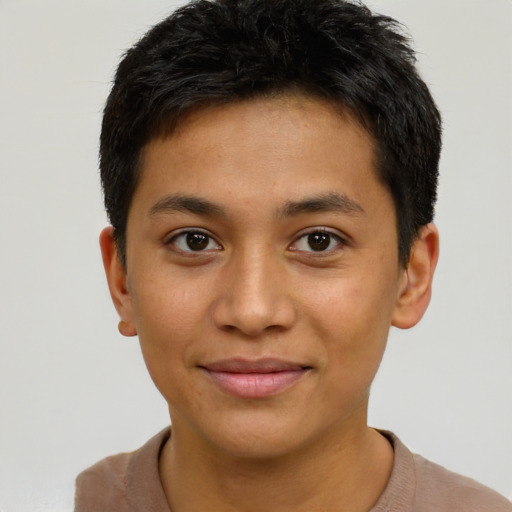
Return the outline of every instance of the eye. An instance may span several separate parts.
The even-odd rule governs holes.
[[[290,248],[292,251],[315,252],[325,252],[334,250],[343,244],[343,239],[339,236],[328,231],[320,230],[316,230],[305,234],[304,234],[298,238]]]
[[[189,253],[192,252],[202,252],[214,250],[221,250],[222,248],[211,236],[201,231],[185,231],[173,236],[168,243],[168,244],[172,245],[180,251]]]

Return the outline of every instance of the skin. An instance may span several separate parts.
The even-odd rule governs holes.
[[[173,431],[160,459],[160,477],[173,512],[200,510],[231,511],[369,511],[384,489],[392,469],[393,453],[387,440],[367,425],[367,409],[370,386],[382,359],[390,325],[408,329],[419,321],[428,304],[438,252],[438,233],[433,225],[424,226],[414,244],[407,269],[399,265],[395,212],[391,196],[375,175],[372,139],[351,115],[317,99],[294,95],[254,100],[200,110],[185,117],[173,135],[153,140],[144,148],[142,176],[130,206],[127,228],[126,269],[119,263],[111,227],[104,230],[100,239],[105,267],[113,300],[121,318],[120,329],[125,336],[138,334],[147,367],[158,389],[168,402]],[[216,362],[236,358],[247,362],[270,358],[296,363],[302,370],[296,380],[270,396],[244,398],[224,391],[205,369]],[[205,249],[192,251],[187,244],[186,232],[200,232]],[[313,251],[308,235],[317,232],[328,246]]]

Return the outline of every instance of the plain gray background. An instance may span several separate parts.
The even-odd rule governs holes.
[[[159,0],[59,1],[0,0],[0,354],[0,510],[4,512],[72,510],[73,479],[80,470],[108,454],[135,449],[168,423],[167,407],[146,374],[136,340],[122,338],[116,331],[117,320],[103,277],[97,238],[105,223],[97,167],[97,149],[102,106],[119,56],[152,25],[173,9],[177,2]],[[395,431],[412,449],[456,471],[472,476],[511,498],[512,494],[512,153],[512,3],[508,0],[375,0],[369,3],[379,11],[396,17],[409,28],[419,52],[420,68],[444,115],[445,132],[437,223],[441,233],[441,254],[431,307],[421,324],[409,332],[392,331],[386,356],[374,385],[370,414],[370,424]]]

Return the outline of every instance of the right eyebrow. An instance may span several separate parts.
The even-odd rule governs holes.
[[[157,201],[151,208],[149,211],[150,216],[167,213],[182,212],[212,217],[219,217],[226,218],[226,211],[220,206],[205,199],[200,197],[186,195],[174,194],[165,196]]]

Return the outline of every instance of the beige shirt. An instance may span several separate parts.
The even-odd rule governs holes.
[[[512,503],[497,493],[471,479],[456,474],[417,455],[411,453],[396,436],[388,432],[382,432],[389,440],[393,446],[395,456],[391,477],[384,492],[370,512],[512,512]],[[144,446],[135,452],[111,456],[99,462],[79,475],[76,483],[75,512],[171,512],[168,505],[158,473],[158,461],[161,450],[170,435],[170,429],[166,429],[147,442]]]

